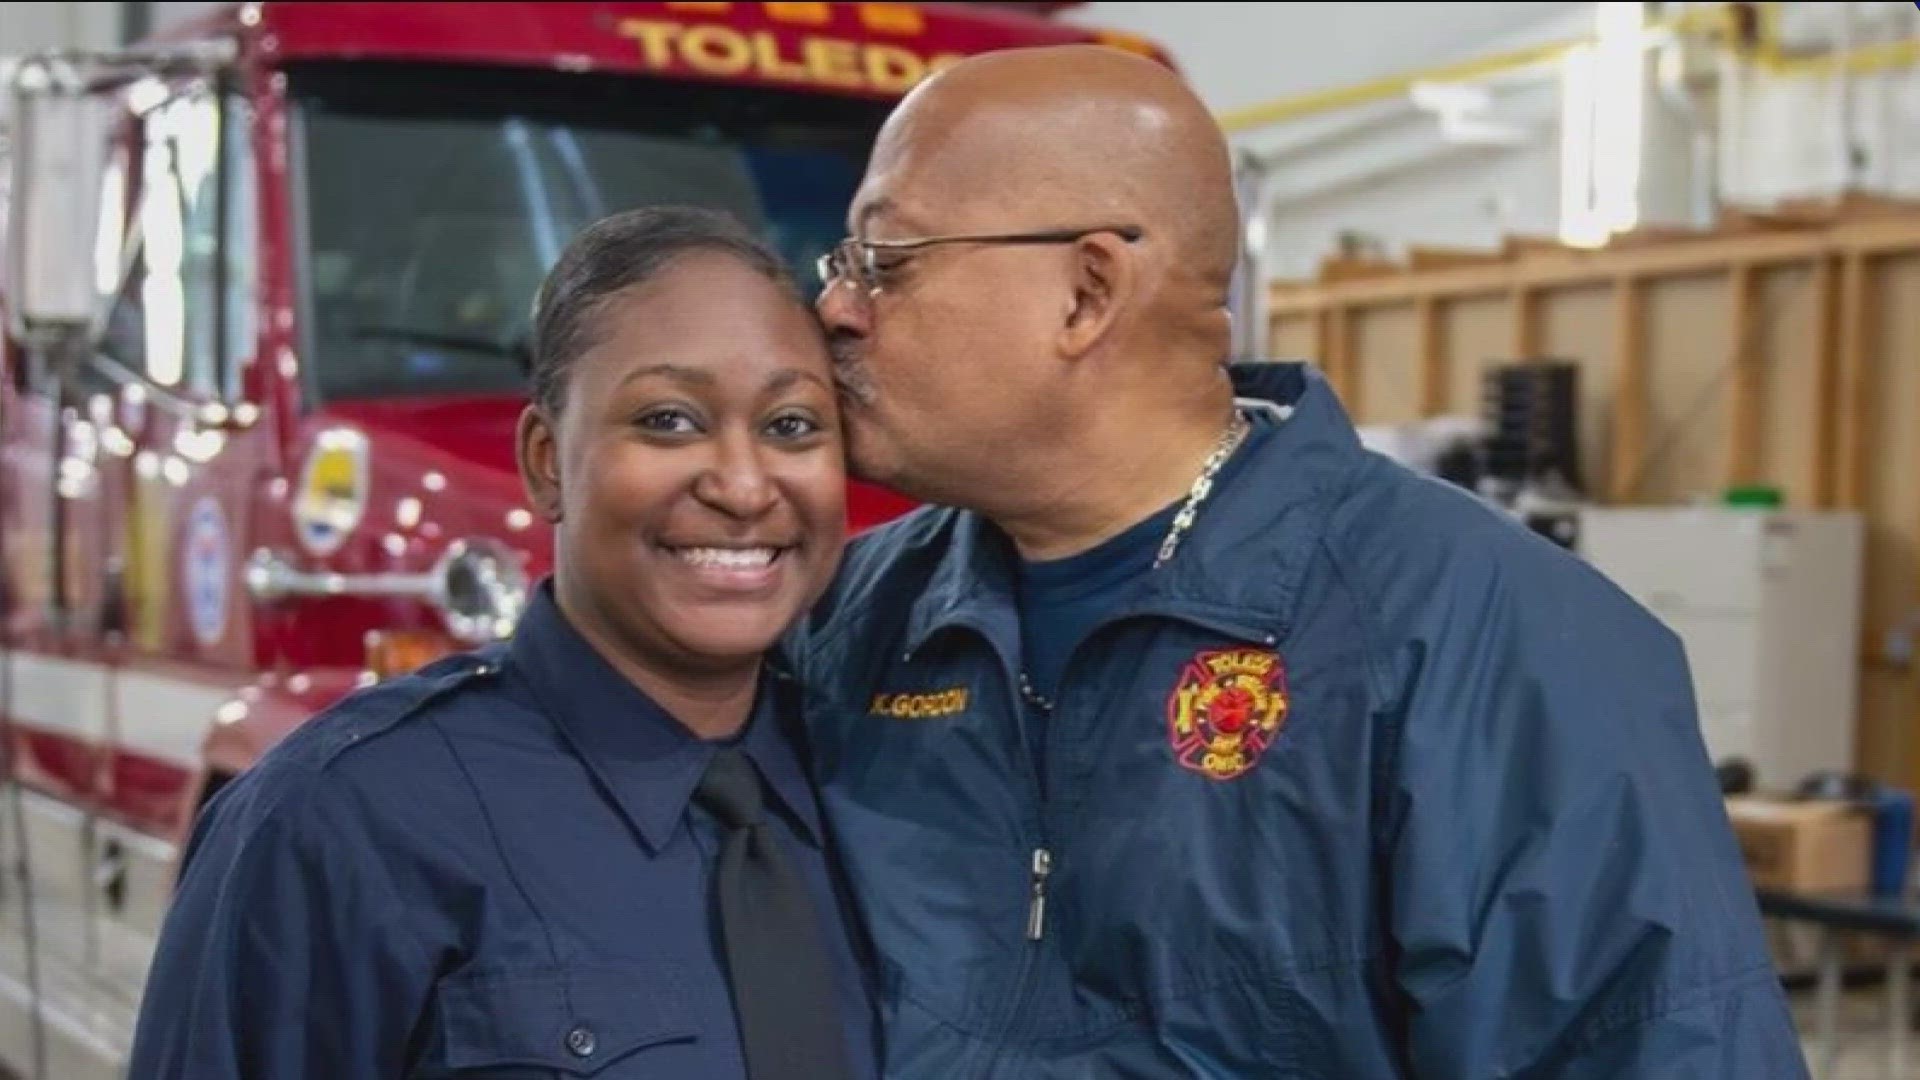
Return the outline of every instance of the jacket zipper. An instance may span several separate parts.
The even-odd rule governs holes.
[[[1033,850],[1031,868],[1031,893],[1027,929],[1027,939],[1036,943],[1044,937],[1045,924],[1046,882],[1051,872],[1052,860],[1051,852],[1043,846]]]
[[[1017,666],[1000,657],[1002,669],[1011,701],[1019,757],[1023,763],[1032,796],[1031,828],[1034,846],[1027,851],[1030,896],[1026,936],[1029,941],[1039,941],[1043,937],[1047,879],[1053,870],[1054,855],[1046,833],[1047,798],[1038,762],[1034,759],[1027,731],[1026,703],[1021,693]],[[992,639],[986,627],[970,619],[960,623],[971,628],[991,645]]]
[[[1002,1021],[996,1026],[997,1042],[987,1045],[985,1068],[976,1075],[982,1079],[995,1077],[1007,1048],[1005,1041],[1011,1034],[1025,1009],[1045,932],[1047,884],[1054,867],[1054,854],[1047,836],[1047,800],[1038,762],[1034,759],[1027,730],[1026,703],[1020,691],[1017,667],[1010,669],[1003,658],[1003,671],[1012,703],[1019,754],[1025,764],[1033,798],[1033,823],[1035,843],[1027,855],[1028,901],[1025,934],[1026,947],[1021,949],[1013,986]]]
[[[1002,666],[1012,700],[1019,748],[1034,795],[1036,844],[1029,853],[1028,874],[1029,891],[1025,935],[1029,947],[1023,949],[1006,1019],[997,1032],[1003,1040],[1011,1036],[1016,1021],[1026,1010],[1034,972],[1045,935],[1048,882],[1054,869],[1055,855],[1047,835],[1047,791],[1027,735],[1026,703],[1020,691],[1017,668],[1009,671],[1003,657]],[[1145,614],[1170,618],[1242,640],[1275,646],[1278,636],[1263,629],[1181,610],[1177,604],[1149,604],[1131,608],[1107,622]],[[993,1078],[1006,1051],[1004,1042],[987,1050],[987,1067],[980,1077]],[[1046,741],[1051,742],[1061,703],[1055,699],[1047,719]],[[1068,670],[1079,649],[1078,644],[1068,658]],[[1099,631],[1106,623],[1089,631],[1089,636]],[[984,628],[975,628],[986,637]]]

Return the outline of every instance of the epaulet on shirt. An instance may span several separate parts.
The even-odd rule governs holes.
[[[496,646],[441,658],[403,676],[357,691],[337,705],[338,722],[329,726],[320,759],[323,768],[346,751],[388,731],[411,718],[421,715],[430,706],[464,689],[492,680],[499,673],[505,648]]]

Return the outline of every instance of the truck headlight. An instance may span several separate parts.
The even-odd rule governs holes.
[[[526,577],[513,553],[497,542],[481,539],[466,539],[452,543],[432,570],[433,602],[442,615],[451,634],[469,645],[483,644],[509,636],[525,608],[529,589]]]

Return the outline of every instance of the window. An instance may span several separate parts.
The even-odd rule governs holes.
[[[101,347],[107,356],[158,385],[197,400],[231,399],[238,391],[238,357],[246,355],[253,343],[253,242],[255,209],[244,100],[230,97],[224,114],[213,94],[197,90],[166,99],[144,116],[138,150],[126,168],[137,179],[124,231],[132,256],[125,279],[117,284]],[[224,204],[227,238],[222,246],[219,164],[225,153],[228,185]],[[102,284],[111,282],[118,269],[107,262],[105,243],[100,254]]]
[[[531,306],[543,276],[576,230],[609,213],[652,203],[692,203],[731,211],[775,245],[805,284],[815,257],[837,241],[883,107],[876,103],[783,91],[645,81],[632,77],[360,64],[307,66],[294,73],[307,372],[317,401],[436,394],[518,394],[525,387]]]

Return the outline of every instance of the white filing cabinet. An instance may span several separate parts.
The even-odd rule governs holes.
[[[1704,739],[1716,765],[1738,756],[1752,765],[1760,789],[1789,790],[1814,770],[1853,770],[1865,529],[1858,513],[1713,507],[1607,507],[1582,510],[1577,548],[1592,563],[1670,627],[1683,641],[1696,690]]]

